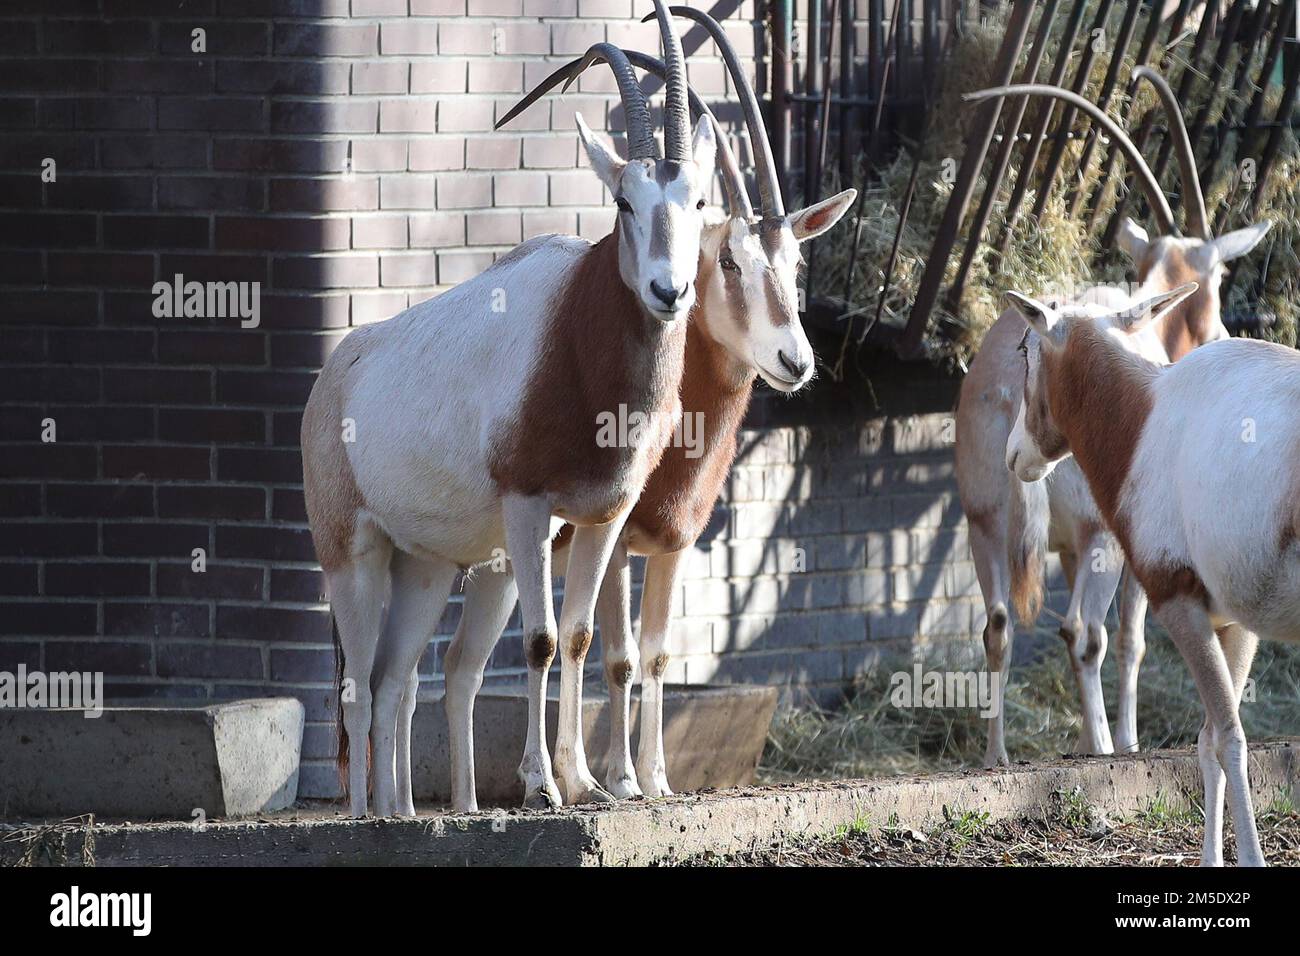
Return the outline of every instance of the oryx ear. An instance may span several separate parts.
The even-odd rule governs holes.
[[[1195,282],[1188,282],[1172,290],[1155,295],[1134,304],[1117,315],[1117,325],[1125,331],[1130,333],[1138,331],[1164,315],[1198,290],[1199,284]]]
[[[600,180],[612,193],[616,193],[626,162],[620,159],[611,147],[590,129],[580,114],[575,114],[575,120],[581,140],[593,169]]]
[[[1041,336],[1046,337],[1059,318],[1055,310],[1034,298],[1015,291],[1008,291],[1003,294],[1008,304],[1017,311],[1029,326]]]
[[[857,190],[850,188],[808,207],[788,215],[787,220],[797,241],[802,242],[822,234],[834,226],[846,212],[857,196]]]
[[[1245,255],[1252,251],[1264,237],[1271,227],[1271,222],[1266,220],[1259,223],[1228,233],[1213,240],[1212,244],[1221,262],[1227,262]]]
[[[717,135],[711,119],[708,115],[701,115],[695,129],[692,142],[692,157],[698,168],[701,188],[707,193],[713,178],[716,163],[717,143]]]
[[[1117,242],[1120,247],[1136,264],[1147,251],[1149,244],[1149,236],[1145,229],[1138,224],[1132,219],[1126,217],[1118,232]]]

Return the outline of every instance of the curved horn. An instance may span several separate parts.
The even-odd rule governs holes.
[[[766,217],[777,217],[786,214],[769,141],[757,98],[751,82],[734,48],[720,23],[709,14],[687,6],[674,6],[669,9],[675,15],[690,19],[704,27],[717,46],[735,86],[748,130],[757,170],[761,214]]]
[[[1113,139],[1133,167],[1162,232],[1169,235],[1179,235],[1172,212],[1158,182],[1140,152],[1120,126],[1092,102],[1069,90],[1045,84],[1018,84],[987,89],[964,94],[962,100],[972,102],[998,97],[1022,95],[1041,95],[1063,100],[1090,117]]]
[[[692,117],[708,116],[713,125],[718,152],[718,162],[732,217],[739,217],[748,220],[753,217],[753,211],[744,181],[735,155],[719,124],[709,108],[688,85],[687,94]],[[666,81],[667,69],[663,61],[636,50],[624,49],[624,53],[633,66],[653,74]]]
[[[1149,67],[1141,66],[1132,71],[1134,80],[1147,80],[1155,90],[1168,117],[1170,133],[1174,141],[1186,205],[1185,219],[1188,233],[1209,241],[1211,237],[1203,191],[1199,179],[1194,152],[1177,98],[1164,77]]]
[[[588,67],[601,62],[608,64],[616,79],[622,104],[627,118],[628,159],[658,159],[660,155],[651,124],[647,98],[640,88],[635,72],[623,51],[615,45],[604,42],[592,45],[584,56],[559,68],[532,90],[495,124],[494,128],[499,129],[563,80],[562,93]]]
[[[662,0],[653,0],[655,8],[654,17],[658,19],[664,54],[664,63],[666,69],[664,115],[664,151],[666,159],[684,162],[691,161],[691,141],[687,105],[688,101],[684,59],[681,43],[673,24],[672,18]]]

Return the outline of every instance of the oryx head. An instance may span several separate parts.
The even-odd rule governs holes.
[[[797,273],[802,261],[799,244],[832,228],[852,203],[857,191],[849,189],[798,212],[786,214],[767,134],[751,80],[721,25],[711,15],[689,7],[673,6],[671,12],[701,24],[716,42],[737,91],[753,151],[760,202],[756,215],[735,159],[720,132],[718,159],[730,209],[726,219],[707,228],[702,242],[699,275],[700,321],[710,336],[721,343],[751,376],[755,369],[769,385],[782,392],[795,392],[811,379],[815,370],[813,350],[801,325]],[[692,97],[691,106],[707,113],[707,109]],[[653,66],[637,59],[636,64],[653,71]]]
[[[1073,331],[1080,325],[1093,325],[1134,354],[1143,354],[1138,333],[1161,319],[1199,289],[1196,282],[1188,283],[1171,290],[1148,296],[1117,311],[1092,303],[1047,304],[1023,293],[1008,291],[1005,298],[1026,322],[1027,329],[1018,349],[1026,367],[1024,396],[1006,448],[1006,466],[1024,482],[1037,481],[1049,474],[1057,462],[1071,453],[1069,441],[1060,428],[1053,410],[1059,408],[1078,408],[1090,397],[1070,393],[1072,377],[1062,373]],[[1076,359],[1085,362],[1096,361],[1095,356]]]
[[[964,98],[972,100],[1023,93],[1061,99],[1085,113],[1104,130],[1125,155],[1148,202],[1159,233],[1155,239],[1130,218],[1124,221],[1117,236],[1117,244],[1133,259],[1140,283],[1148,290],[1170,290],[1192,281],[1200,288],[1176,310],[1165,310],[1166,320],[1149,330],[1173,362],[1197,346],[1229,336],[1221,318],[1220,286],[1226,262],[1251,252],[1267,233],[1271,224],[1265,221],[1213,238],[1191,143],[1176,96],[1162,76],[1146,66],[1133,70],[1134,84],[1145,80],[1154,88],[1166,116],[1180,171],[1188,236],[1182,236],[1157,179],[1134,143],[1102,109],[1072,91],[1049,85],[1029,84],[985,90]]]
[[[696,297],[695,282],[707,197],[714,169],[715,141],[713,125],[703,118],[690,137],[684,58],[679,39],[662,0],[654,0],[664,48],[666,71],[663,156],[655,139],[648,103],[624,51],[609,43],[594,44],[583,57],[557,70],[501,119],[498,128],[562,80],[566,87],[592,64],[606,62],[615,76],[627,122],[628,158],[624,160],[578,116],[576,125],[594,171],[612,195],[618,209],[616,225],[621,280],[637,297],[647,313],[667,323],[687,317]]]

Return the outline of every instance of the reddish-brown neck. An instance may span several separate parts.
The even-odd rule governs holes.
[[[1160,368],[1128,352],[1090,323],[1077,323],[1069,332],[1064,350],[1054,353],[1042,352],[1043,370],[1048,386],[1048,400],[1053,420],[1068,442],[1105,518],[1112,527],[1117,527],[1120,494],[1153,402],[1150,385]]]
[[[671,552],[694,544],[707,525],[735,455],[737,431],[748,408],[752,392],[754,370],[734,358],[721,343],[707,333],[698,307],[691,317],[681,391],[683,423],[679,433],[684,440],[669,447],[650,478],[628,521],[634,546],[649,552]],[[698,280],[704,288],[708,279],[703,269]]]
[[[618,263],[618,228],[586,253],[552,303],[541,350],[529,378],[519,414],[509,434],[501,436],[492,466],[493,477],[503,489],[525,494],[560,493],[578,486],[613,482],[635,450],[622,444],[609,447],[597,443],[601,415],[628,413],[666,415],[671,409],[681,381],[686,334],[684,321],[666,325],[648,315],[620,277]]]

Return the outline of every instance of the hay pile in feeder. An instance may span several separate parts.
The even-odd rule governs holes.
[[[1093,148],[1089,167],[1081,175],[1078,164],[1093,129],[1087,119],[1078,117],[1042,216],[1032,216],[1037,176],[1020,206],[1020,217],[1001,264],[991,261],[992,241],[1002,234],[1024,147],[1015,149],[957,307],[950,309],[947,299],[998,142],[990,150],[959,240],[946,268],[941,298],[931,314],[926,351],[937,362],[965,364],[1001,310],[1001,293],[1008,288],[1042,291],[1132,280],[1133,266],[1121,253],[1099,247],[1127,169],[1120,159],[1104,190],[1098,188],[1109,145],[1105,140]],[[904,151],[857,188],[866,190],[860,219],[820,240],[817,283],[819,293],[841,299],[843,312],[875,316],[914,161],[920,167],[916,188],[881,312],[881,322],[899,327],[906,323],[949,197],[976,109],[961,100],[962,94],[993,85],[991,74],[1006,27],[1005,15],[998,13],[969,28],[952,50],[922,142],[912,152]],[[1216,157],[1204,187],[1212,219],[1225,198],[1232,209],[1223,231],[1247,225],[1251,188],[1265,190],[1256,217],[1272,219],[1275,229],[1244,264],[1224,303],[1225,310],[1272,312],[1277,318],[1263,335],[1294,346],[1300,309],[1300,196],[1295,185],[1300,169],[1300,150],[1290,130],[1266,184],[1244,183],[1237,151],[1258,156],[1261,144],[1242,144],[1240,133],[1209,134],[1230,104],[1239,120],[1255,91],[1248,87],[1244,98],[1202,76],[1183,105],[1189,124],[1209,98],[1211,109],[1199,146],[1200,162]],[[1135,66],[1131,43],[1107,112],[1131,132],[1156,100],[1145,84],[1133,101],[1125,94],[1126,82]],[[1084,95],[1097,102],[1111,57],[1101,54],[1093,59]],[[1170,53],[1166,75],[1180,77],[1190,55],[1192,37],[1186,34]],[[1087,205],[1074,217],[1069,215],[1070,194],[1081,185],[1099,209],[1089,234]],[[1019,128],[1022,137],[1032,130],[1047,101],[1032,99]],[[1059,36],[1051,36],[1037,79],[1045,82],[1058,52]],[[1039,171],[1049,155],[1061,108],[1058,103],[1039,157]],[[1180,192],[1176,163],[1169,162],[1162,180],[1167,196]],[[844,295],[856,228],[861,231],[852,285]],[[1261,115],[1267,120],[1275,115],[1280,92],[1274,87]],[[824,182],[823,196],[841,187],[834,169]],[[1257,76],[1264,49],[1260,43],[1248,76]],[[1239,55],[1235,50],[1223,76],[1232,78]],[[1121,10],[1117,9],[1107,35],[1116,36]],[[1145,151],[1150,162],[1160,139],[1154,137]],[[1005,101],[1003,122],[1015,102]],[[1073,67],[1065,73],[1066,84],[1073,82]]]

